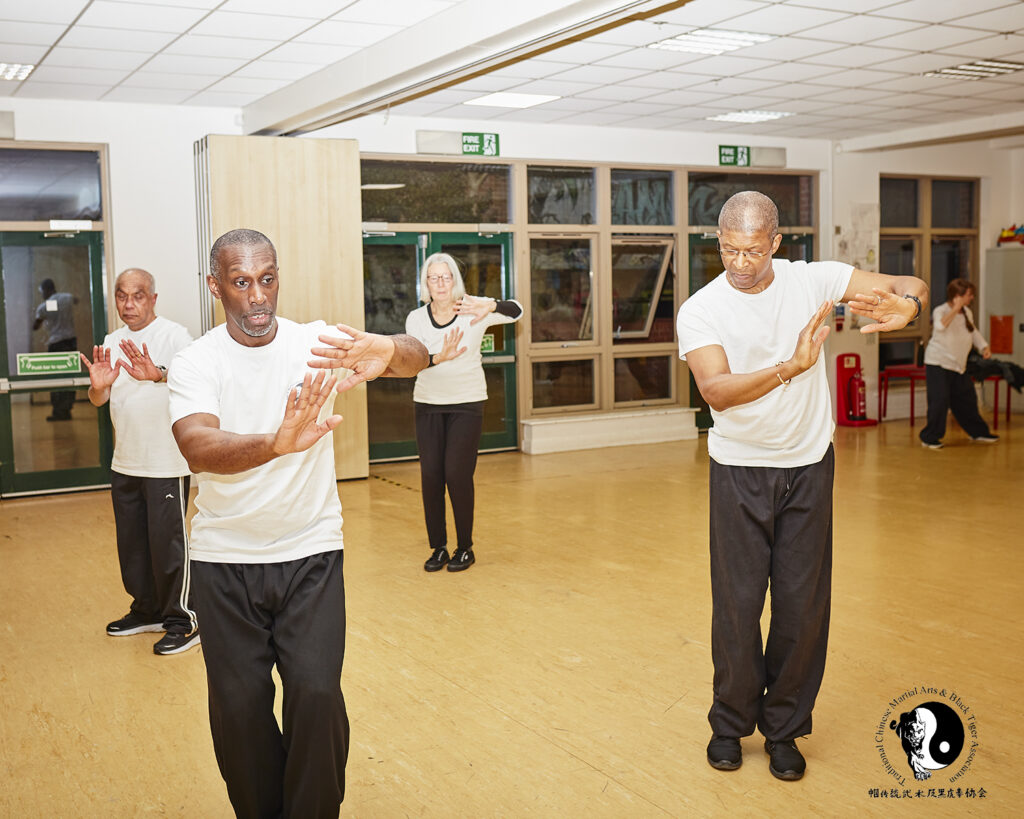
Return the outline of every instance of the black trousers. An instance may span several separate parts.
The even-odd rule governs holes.
[[[714,735],[732,737],[750,736],[756,726],[766,738],[775,742],[811,733],[811,713],[824,674],[830,611],[832,551],[832,498],[834,455],[832,445],[819,463],[798,468],[730,467],[710,461],[710,546],[713,607],[712,622],[712,654],[714,666],[714,700],[708,716]],[[769,583],[771,591],[771,621],[767,640],[763,649],[760,619]]]
[[[248,819],[279,817],[298,819],[337,818],[344,795],[346,765],[349,743],[349,723],[340,684],[344,653],[346,624],[342,550],[337,550],[277,564],[226,564],[194,561],[195,599],[208,678],[210,721],[216,758],[236,815]],[[273,711],[275,688],[270,670],[276,665],[283,684],[283,730],[279,728]]]
[[[61,390],[50,393],[53,418],[69,419],[76,395],[75,390]],[[77,339],[73,337],[52,343],[48,345],[48,352],[69,352],[77,350]]]
[[[920,439],[927,443],[938,443],[945,434],[948,410],[952,410],[954,417],[967,434],[973,438],[991,435],[989,427],[978,411],[977,398],[972,379],[966,374],[957,373],[935,365],[926,365],[927,423],[919,434]]]
[[[437,406],[415,403],[416,436],[421,470],[421,489],[429,546],[431,550],[447,546],[445,495],[446,488],[452,505],[458,548],[469,549],[473,544],[472,536],[474,517],[475,493],[473,480],[483,423],[483,401],[458,405],[447,405],[442,409]]]
[[[132,598],[131,612],[153,622],[161,622],[168,632],[190,633],[196,627],[196,617],[190,606],[190,565],[185,521],[190,480],[189,476],[169,478],[148,478],[125,475],[111,471],[111,496],[114,514],[118,554],[124,588]]]

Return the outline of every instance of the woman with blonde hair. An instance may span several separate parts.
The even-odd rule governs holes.
[[[487,327],[517,321],[523,314],[522,306],[515,300],[500,301],[467,295],[462,275],[453,256],[439,252],[426,258],[420,272],[420,295],[424,305],[412,311],[406,319],[406,332],[423,343],[430,354],[430,365],[418,374],[414,390],[416,439],[419,453],[424,514],[431,553],[423,568],[431,573],[447,566],[449,572],[465,570],[475,562],[472,536],[474,509],[474,473],[483,424],[483,410],[487,392],[480,347]],[[458,545],[453,555],[448,554],[445,506],[446,489],[452,505]]]
[[[925,350],[924,361],[926,370],[927,422],[919,434],[923,446],[932,449],[941,449],[949,409],[973,442],[993,443],[998,440],[979,413],[973,381],[965,372],[968,356],[973,345],[986,360],[991,355],[988,343],[976,327],[969,306],[975,297],[975,286],[967,280],[958,278],[952,280],[947,287],[947,300],[933,310],[933,335]]]

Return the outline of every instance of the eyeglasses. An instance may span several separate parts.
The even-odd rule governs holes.
[[[427,281],[432,284],[437,284],[441,282],[446,283],[450,283],[453,281],[453,277],[449,274],[443,275],[427,275]]]
[[[762,252],[745,250],[743,251],[732,249],[727,249],[719,247],[720,254],[724,259],[731,260],[735,259],[741,255],[752,261],[758,261],[766,257],[772,255],[768,252]]]

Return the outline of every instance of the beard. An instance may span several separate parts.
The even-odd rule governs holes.
[[[261,337],[266,335],[272,331],[276,323],[275,318],[275,313],[272,311],[259,311],[242,315],[239,320],[238,324],[241,330],[247,335],[254,337]],[[269,316],[269,320],[263,325],[252,323],[251,319],[257,316]]]

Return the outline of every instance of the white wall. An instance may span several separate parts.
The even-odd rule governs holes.
[[[105,204],[113,226],[113,255],[115,271],[135,266],[149,270],[156,277],[159,294],[156,312],[186,326],[196,336],[200,329],[193,157],[193,142],[209,133],[241,134],[239,109],[7,98],[0,107],[14,111],[17,140],[108,143],[111,201]]]

